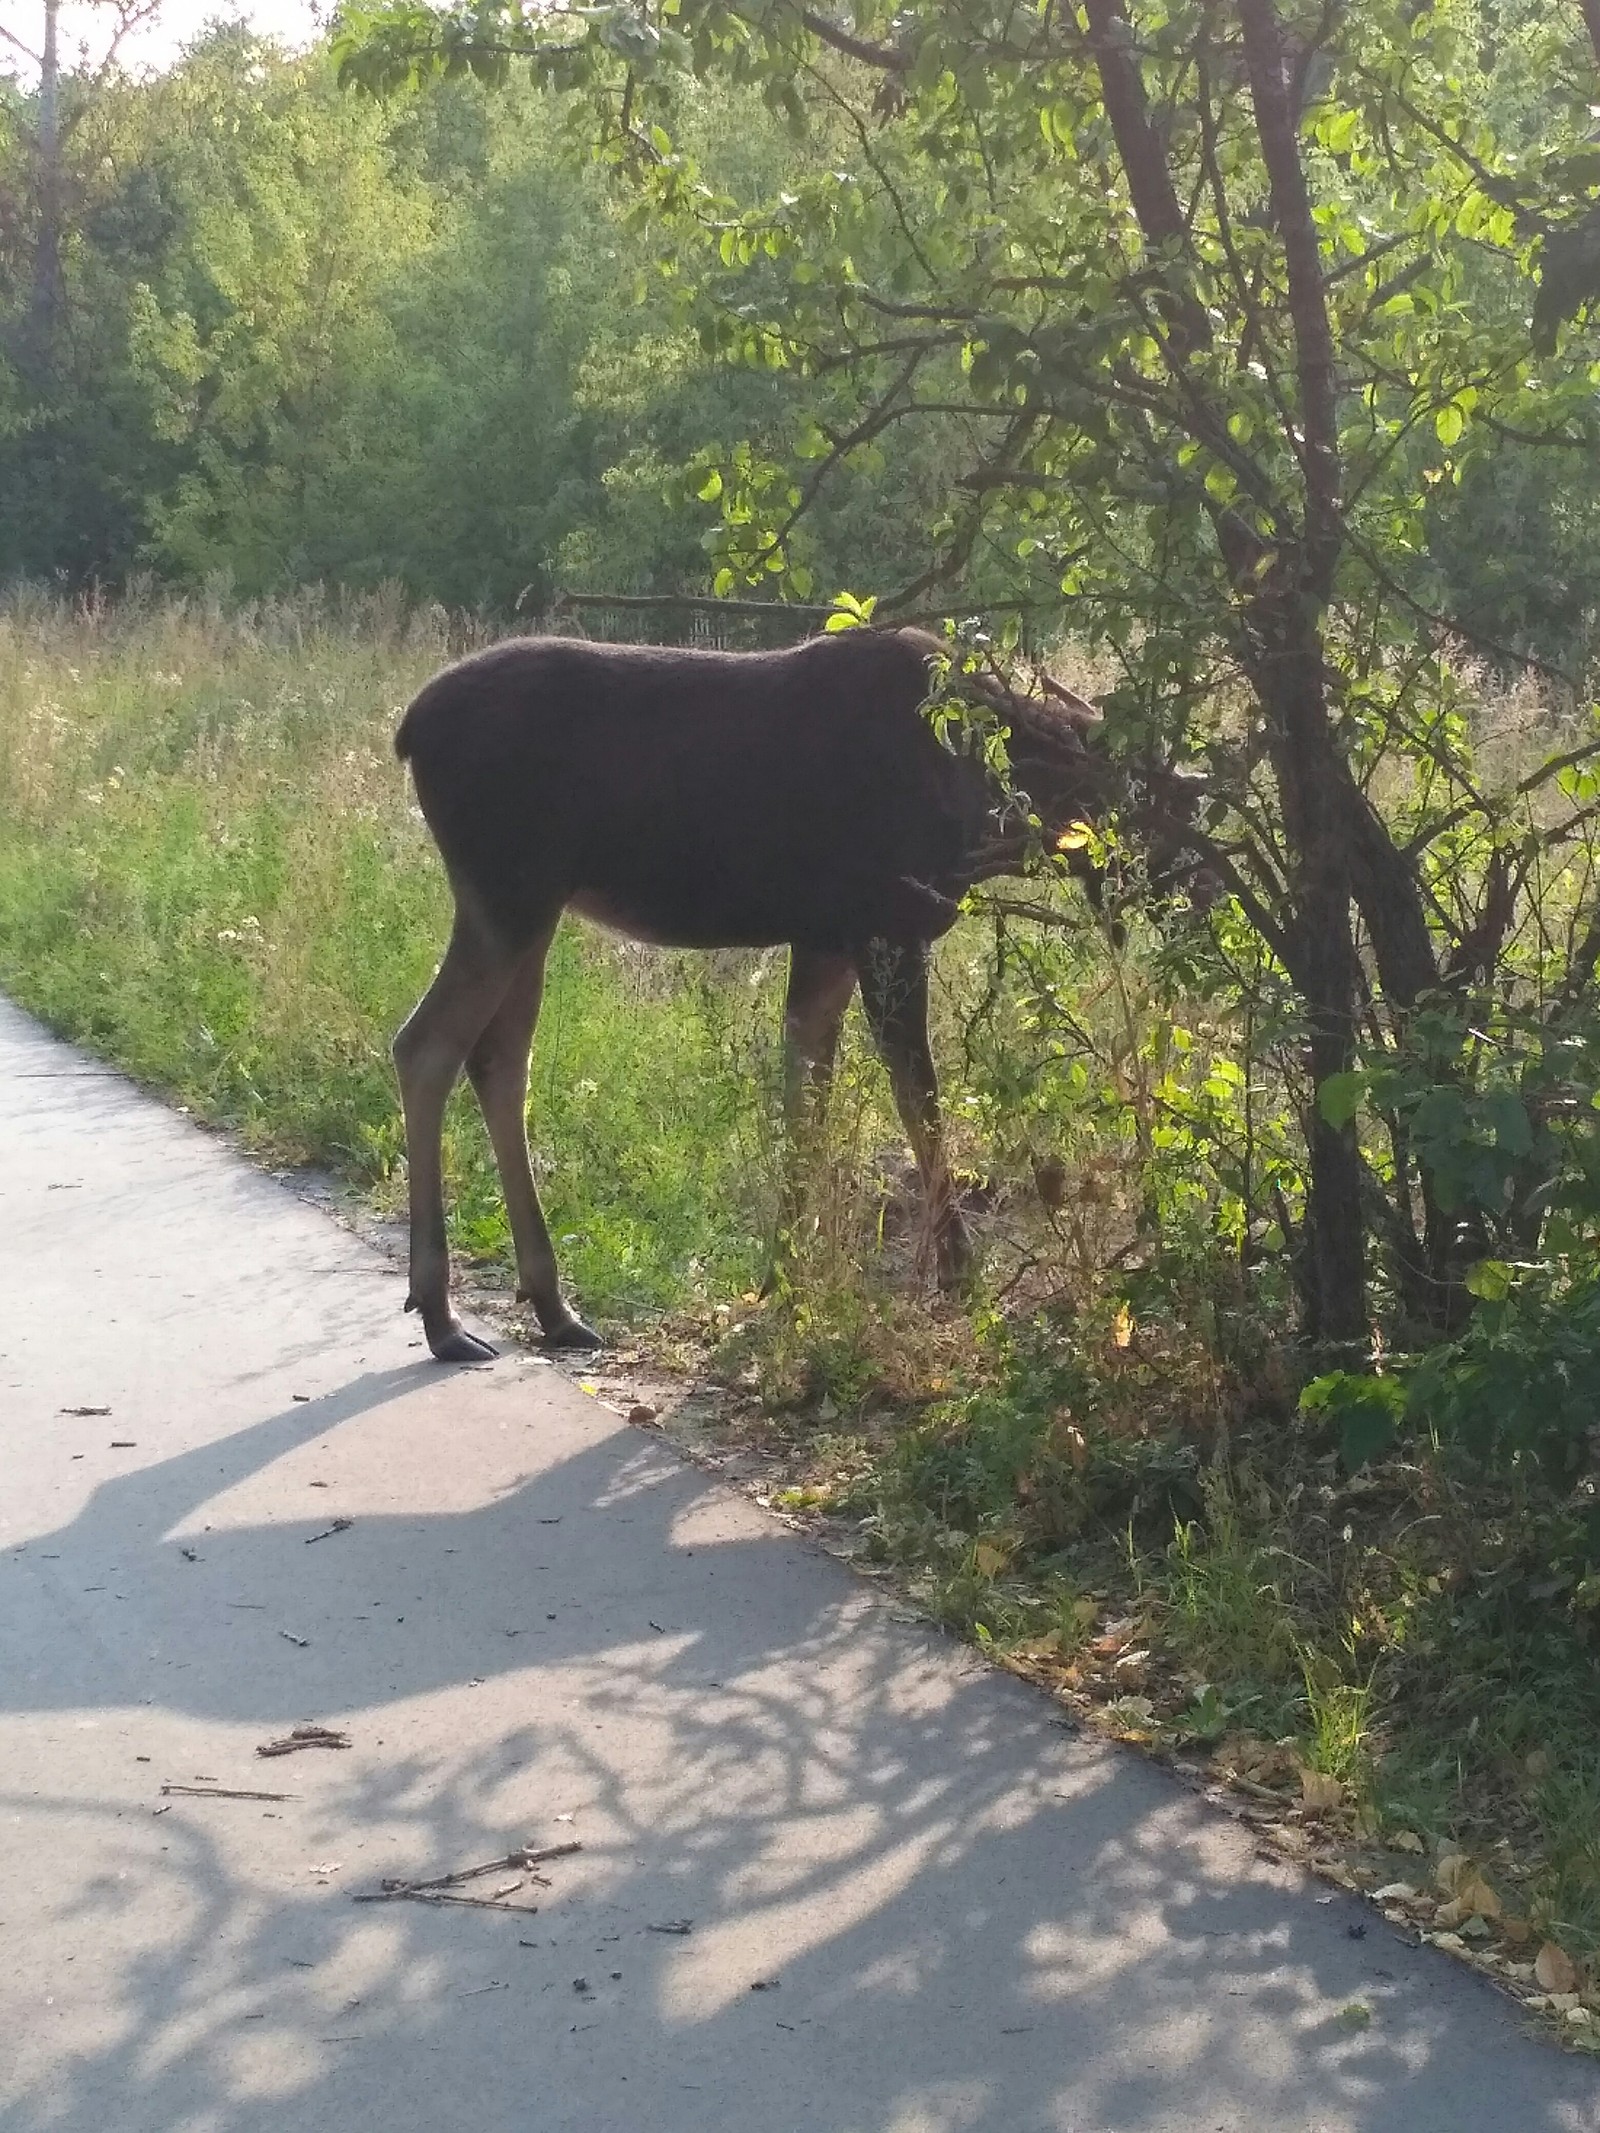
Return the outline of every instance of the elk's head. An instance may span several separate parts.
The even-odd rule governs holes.
[[[993,816],[993,832],[978,857],[978,877],[1022,871],[1041,846],[1064,863],[1098,907],[1104,903],[1109,875],[1123,872],[1119,859],[1107,857],[1101,831],[1115,817],[1121,843],[1137,857],[1144,886],[1159,897],[1183,891],[1204,910],[1221,886],[1205,867],[1194,837],[1209,782],[1205,773],[1153,757],[1132,761],[1112,755],[1104,745],[1104,720],[1097,707],[1051,677],[1040,675],[1036,691],[1023,692],[991,672],[959,675],[959,693],[1005,729],[1006,787]]]

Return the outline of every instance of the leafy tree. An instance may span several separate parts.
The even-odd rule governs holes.
[[[103,553],[124,543],[133,519],[120,478],[125,469],[123,409],[117,391],[100,392],[106,318],[73,299],[87,228],[107,189],[106,150],[121,87],[117,61],[124,38],[157,11],[158,0],[105,0],[96,10],[96,50],[62,64],[58,0],[41,0],[35,33],[0,25],[0,57],[24,63],[33,73],[29,87],[0,76],[0,469],[9,510],[0,526],[0,569],[86,570]]]
[[[115,581],[138,565],[189,581],[218,576],[246,596],[317,578],[354,586],[395,579],[420,596],[503,613],[540,606],[557,584],[668,590],[703,579],[701,527],[683,507],[686,467],[744,438],[776,439],[788,409],[780,376],[719,371],[656,268],[660,248],[649,229],[624,227],[602,171],[573,146],[573,98],[531,84],[491,100],[473,80],[445,82],[381,110],[338,94],[325,53],[290,57],[239,28],[214,31],[159,78],[60,76],[74,156],[59,249],[60,319],[47,368],[31,362],[38,219],[29,208],[35,122],[26,96],[2,106],[18,213],[0,221],[0,341],[16,358],[0,375],[0,569]],[[697,114],[708,151],[746,181],[777,182],[789,155],[781,130],[751,91],[708,92]],[[820,551],[837,558],[882,535],[877,501],[860,483],[818,518]]]
[[[1309,1336],[1366,1349],[1369,1238],[1380,1238],[1405,1307],[1425,1323],[1454,1323],[1470,1266],[1511,1237],[1536,1241],[1589,1124],[1570,1068],[1600,959],[1590,724],[1561,749],[1491,784],[1475,760],[1470,699],[1450,645],[1484,641],[1471,613],[1433,608],[1429,502],[1514,442],[1548,451],[1552,478],[1596,447],[1592,298],[1600,287],[1600,147],[1592,138],[1600,24],[1592,5],[1476,0],[1006,0],[859,1],[848,16],[792,0],[662,0],[531,14],[492,1],[449,14],[404,4],[346,15],[344,76],[379,90],[455,72],[502,80],[518,62],[594,97],[608,151],[649,211],[691,246],[708,341],[726,355],[799,374],[805,417],[790,455],[745,451],[719,470],[721,584],[792,571],[807,520],[837,473],[924,423],[972,440],[910,580],[881,586],[880,612],[981,591],[1055,618],[1114,653],[1124,677],[1108,702],[1119,744],[1207,750],[1229,807],[1207,851],[1296,1004],[1283,1060],[1300,1085],[1307,1191],[1295,1258]],[[759,194],[718,184],[684,142],[695,77],[751,82],[798,130],[823,128],[831,151]]]

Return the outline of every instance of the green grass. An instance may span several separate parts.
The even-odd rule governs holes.
[[[1294,1560],[1259,1514],[1253,1518],[1236,1488],[1220,1475],[1207,1476],[1204,1519],[1179,1524],[1156,1576],[1164,1592],[1168,1635],[1174,1652],[1206,1682],[1226,1684],[1231,1706],[1249,1716],[1256,1731],[1275,1734],[1286,1730],[1298,1676],[1293,1598]]]
[[[310,600],[233,614],[170,602],[97,615],[17,601],[0,613],[0,984],[42,1018],[280,1160],[325,1165],[389,1201],[400,1191],[403,1143],[387,1046],[429,980],[448,925],[448,892],[389,743],[398,708],[453,649],[437,619],[408,624],[376,603],[334,616]],[[601,1316],[632,1318],[744,1289],[755,1275],[773,1206],[776,970],[770,958],[649,957],[574,925],[555,944],[533,1068],[532,1132],[550,1219],[576,1291]],[[474,1106],[457,1097],[447,1136],[455,1243],[468,1254],[503,1257],[507,1234],[486,1141]]]

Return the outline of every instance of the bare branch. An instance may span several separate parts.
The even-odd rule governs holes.
[[[850,293],[869,308],[884,316],[935,323],[965,322],[974,323],[982,316],[975,307],[907,301],[884,298],[865,288],[854,288]]]
[[[914,220],[909,214],[899,191],[882,160],[875,151],[868,125],[852,103],[817,68],[808,68],[808,72],[831,102],[840,110],[855,133],[864,158],[891,204],[903,242],[929,281],[937,279],[917,235]]]
[[[1357,75],[1382,99],[1392,98],[1402,114],[1448,152],[1469,172],[1486,196],[1510,208],[1527,230],[1547,235],[1551,224],[1517,196],[1511,179],[1492,170],[1462,142],[1392,85],[1354,62],[1348,60]],[[1585,5],[1593,4],[1593,0],[1584,0]]]
[[[132,4],[126,4],[119,9],[117,26],[94,76],[95,86],[100,86],[109,78],[121,46],[127,37],[153,17],[159,10],[163,0],[132,0]]]
[[[21,54],[35,67],[43,67],[42,56],[34,51],[4,25],[0,23],[0,38]]]
[[[902,75],[910,70],[912,56],[898,48],[861,38],[817,11],[806,9],[801,12],[800,19],[805,28],[833,49],[871,68]]]
[[[1219,877],[1245,913],[1252,926],[1277,960],[1287,968],[1290,961],[1288,936],[1260,898],[1249,885],[1227,849],[1197,829],[1185,831],[1185,841],[1198,853]],[[1252,850],[1251,857],[1270,880],[1270,871],[1261,862],[1260,855]]]

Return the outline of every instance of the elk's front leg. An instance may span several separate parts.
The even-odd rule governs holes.
[[[864,1008],[876,1043],[888,1071],[899,1115],[912,1145],[924,1189],[937,1277],[942,1289],[958,1287],[971,1269],[971,1241],[959,1208],[945,1153],[937,1077],[928,1034],[928,952],[925,943],[873,942],[857,961]]]
[[[783,1195],[778,1238],[762,1293],[771,1290],[787,1241],[800,1221],[804,1204],[804,1177],[816,1156],[843,1020],[858,979],[851,958],[797,946],[792,947],[784,1012],[784,1107]]]
[[[407,1140],[410,1232],[408,1308],[419,1311],[430,1350],[443,1362],[477,1362],[491,1359],[494,1349],[465,1330],[452,1309],[443,1188],[441,1140],[445,1107],[468,1052],[494,1014],[506,990],[516,959],[498,951],[459,915],[436,979],[394,1040],[393,1053],[400,1085]]]
[[[529,1053],[541,1002],[545,963],[553,925],[519,962],[501,1004],[468,1053],[466,1069],[480,1104],[495,1154],[514,1243],[518,1275],[518,1298],[532,1303],[549,1346],[590,1349],[602,1346],[601,1338],[571,1310],[562,1293],[557,1262],[533,1176],[526,1129]]]

